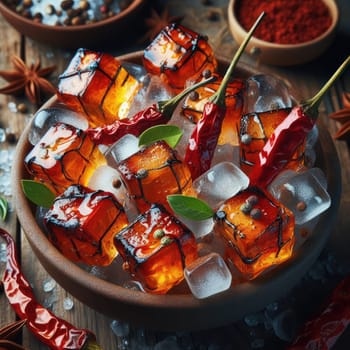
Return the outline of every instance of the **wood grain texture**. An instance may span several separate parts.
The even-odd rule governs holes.
[[[78,327],[90,329],[96,334],[98,341],[105,350],[134,348],[135,344],[142,344],[150,349],[160,340],[172,334],[152,332],[145,329],[136,329],[132,327],[127,337],[116,337],[110,329],[112,320],[100,314],[71,297],[58,284],[52,292],[43,292],[43,283],[51,278],[37,260],[18,224],[15,213],[12,211],[5,222],[0,222],[0,227],[5,228],[14,236],[19,246],[23,272],[31,283],[40,302],[50,307],[58,315]],[[193,1],[175,1],[168,1],[170,11],[175,15],[185,15],[184,24],[209,36],[216,53],[230,59],[237,47],[228,32],[225,12],[227,1],[218,1],[211,7],[198,4]],[[263,72],[277,74],[288,81],[296,92],[297,98],[307,98],[312,96],[320,87],[328,77],[329,70],[326,66],[333,68],[338,65],[342,57],[349,52],[347,47],[337,40],[331,50],[316,62],[297,67],[279,68],[261,65],[248,55],[243,56],[243,61]],[[57,69],[51,79],[55,83],[59,74],[63,71],[74,53],[45,46],[26,38],[15,31],[0,16],[0,69],[10,69],[10,55],[18,54],[28,62],[40,58],[43,66],[57,64]],[[341,205],[338,221],[331,238],[330,245],[335,254],[345,262],[350,262],[348,251],[349,241],[348,229],[350,225],[350,157],[348,144],[344,141],[336,141],[335,143],[342,168],[342,183],[343,187]],[[236,325],[215,330],[176,335],[181,341],[181,349],[204,349],[216,339],[223,349],[228,349],[225,344],[230,344],[238,349],[249,349],[249,344],[246,335],[242,333],[240,326]],[[328,114],[342,107],[340,97],[343,90],[350,91],[350,71],[337,82],[320,107],[320,118],[333,136],[339,125],[328,118]],[[13,101],[17,103],[24,100],[0,95],[0,127],[9,129],[19,136],[26,123],[30,122],[35,109],[31,105],[27,114],[11,112],[8,107],[8,103]],[[12,321],[16,318],[4,295],[0,293],[0,326]],[[23,336],[23,345],[32,350],[46,350],[46,348],[24,329]],[[65,310],[62,303],[66,297],[73,299],[74,306],[72,310]],[[342,350],[350,337],[346,332],[335,349]],[[341,33],[350,32],[349,24],[343,19],[340,28]],[[344,10],[350,10],[346,0],[340,1]],[[218,15],[215,21],[209,19],[209,13]],[[6,143],[0,143],[0,149],[10,146]],[[124,53],[116,50],[112,54],[116,55]],[[125,51],[131,51],[135,49],[131,47]],[[0,86],[5,82],[0,79]],[[349,18],[349,14],[341,17]]]

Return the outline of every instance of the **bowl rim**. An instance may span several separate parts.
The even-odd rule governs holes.
[[[112,317],[127,321],[133,324],[153,329],[170,331],[186,329],[196,330],[212,328],[228,324],[243,317],[245,313],[253,312],[266,305],[266,300],[271,302],[275,300],[271,290],[280,289],[279,285],[284,285],[284,290],[295,285],[306,271],[304,266],[310,266],[319,255],[330,235],[330,227],[334,224],[339,207],[341,190],[340,171],[340,166],[334,143],[328,131],[321,126],[320,131],[322,155],[325,166],[328,170],[327,177],[332,203],[331,209],[321,215],[318,226],[323,233],[320,237],[311,236],[299,249],[298,253],[288,261],[254,280],[237,285],[226,291],[206,299],[196,299],[190,294],[177,294],[155,295],[132,290],[105,280],[93,275],[76,264],[66,258],[52,245],[41,229],[35,218],[34,207],[26,198],[21,187],[20,180],[29,176],[22,161],[31,147],[27,138],[30,127],[30,122],[21,135],[16,148],[15,160],[12,171],[12,186],[15,199],[15,208],[23,230],[35,254],[48,273],[65,289],[79,300],[100,312]],[[142,51],[117,57],[122,61],[132,61],[137,54],[139,58]],[[97,305],[91,305],[91,298],[101,298]],[[256,296],[256,287],[259,287],[259,295],[263,296],[263,303]],[[180,324],[174,324],[173,318],[182,320]],[[245,303],[244,312],[235,310],[240,308]],[[332,160],[324,156],[325,154],[332,155]],[[148,317],[156,312],[159,317]],[[295,273],[291,276],[287,273],[291,270]],[[311,255],[307,252],[313,247]],[[80,293],[83,287],[86,293]],[[68,275],[68,280],[61,275]],[[225,59],[224,64],[229,63]],[[175,316],[169,318],[169,314]],[[139,314],[142,309],[143,315]]]
[[[147,2],[147,0],[133,0],[127,8],[116,14],[112,16],[102,20],[93,23],[76,25],[66,26],[49,25],[40,22],[36,22],[21,15],[11,9],[0,0],[0,12],[2,12],[8,16],[15,18],[18,22],[22,22],[30,26],[36,27],[39,29],[57,31],[64,33],[65,32],[78,32],[89,29],[95,29],[114,23],[119,20],[125,19],[131,13],[136,10]]]
[[[267,41],[253,36],[250,41],[250,44],[255,43],[262,46],[278,49],[293,49],[300,48],[300,49],[316,44],[324,39],[333,33],[339,21],[339,11],[337,3],[333,0],[322,0],[329,9],[332,18],[332,22],[328,29],[319,36],[311,40],[300,43],[294,44],[281,44]],[[236,13],[236,5],[240,0],[229,0],[228,9],[228,18],[230,26],[235,25],[238,30],[245,36],[247,32],[242,26],[238,20]]]

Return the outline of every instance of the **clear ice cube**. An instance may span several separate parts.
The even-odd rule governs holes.
[[[184,158],[188,144],[189,139],[192,134],[195,127],[195,124],[187,118],[182,115],[181,112],[181,106],[179,107],[175,109],[175,110],[171,119],[168,124],[170,125],[174,125],[178,127],[182,130],[182,136],[175,148],[178,154],[179,159],[182,160]]]
[[[38,111],[35,115],[32,121],[31,126],[28,137],[29,141],[32,145],[36,145],[42,137],[50,127],[58,122],[73,126],[78,129],[84,130],[88,128],[88,122],[86,118],[80,114],[68,109],[60,108],[54,108],[43,109]]]
[[[258,74],[247,79],[247,96],[245,104],[245,113],[249,113],[253,112],[257,113],[282,108],[287,108],[292,106],[292,102],[291,94],[288,87],[284,81],[271,75]]]
[[[295,221],[296,225],[302,225],[318,216],[326,210],[328,209],[331,203],[331,199],[324,185],[324,179],[322,179],[321,172],[315,169],[313,170],[308,170],[285,177],[285,181],[281,181],[281,178],[273,184],[271,191],[276,198],[293,212],[295,216]]]
[[[196,238],[197,239],[198,239],[209,234],[212,230],[214,226],[214,223],[213,218],[211,218],[204,220],[199,220],[201,221],[196,220],[192,220],[187,218],[182,217],[178,217],[180,221],[185,224],[185,226],[191,230]]]
[[[126,159],[135,153],[139,151],[138,141],[139,142],[137,137],[131,134],[127,134],[122,137],[116,142],[105,152],[105,156],[107,160],[107,162],[110,166],[114,167],[121,161]]]
[[[249,179],[245,173],[237,166],[230,162],[222,162],[217,164],[199,177],[193,182],[193,187],[199,198],[207,202],[212,208],[216,208],[225,200],[232,197],[240,191],[248,187],[249,183]]]
[[[217,145],[215,152],[212,159],[211,166],[213,166],[219,163],[224,162],[231,162],[237,165],[239,165],[239,146],[233,146],[230,144],[225,144],[221,145]]]
[[[88,187],[93,190],[101,190],[109,192],[113,194],[117,198],[120,203],[124,205],[126,200],[127,192],[125,186],[124,186],[119,173],[117,170],[109,166],[106,165],[98,167],[91,177],[88,183]]]
[[[197,299],[203,299],[222,292],[230,288],[232,280],[232,276],[230,271],[223,259],[218,253],[212,253],[199,258],[185,268],[184,273],[185,278],[192,293]]]
[[[315,125],[314,126],[310,132],[308,134],[306,140],[306,146],[313,148],[317,142],[319,138],[319,132],[318,127],[319,126]]]
[[[165,101],[171,98],[173,94],[169,92],[168,88],[161,79],[160,77],[153,75],[149,76],[142,77],[143,86],[135,97],[128,113],[128,117],[130,118],[140,111],[141,111],[158,102],[159,101]]]
[[[124,61],[122,64],[125,69],[136,79],[139,81],[144,83],[147,79],[148,78],[149,80],[148,74],[145,68],[141,65],[130,62],[128,62]]]

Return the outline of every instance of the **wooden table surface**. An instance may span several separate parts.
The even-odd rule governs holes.
[[[12,209],[5,222],[0,221],[0,227],[6,229],[15,237],[21,256],[22,270],[32,285],[39,300],[50,307],[58,315],[77,326],[90,329],[96,334],[99,342],[105,350],[118,349],[151,349],[159,340],[176,336],[180,349],[247,349],[251,346],[249,342],[239,331],[236,323],[220,329],[182,334],[165,334],[144,329],[134,329],[130,324],[130,332],[123,337],[116,336],[111,329],[112,320],[82,304],[57,285],[52,291],[45,292],[43,286],[50,278],[38,261],[29,246],[17,220],[12,196],[6,196]],[[296,67],[281,68],[259,64],[246,55],[241,59],[262,71],[275,73],[287,79],[298,89],[300,96],[310,97],[316,92],[340,63],[350,52],[350,4],[348,0],[338,0],[340,11],[340,22],[335,43],[325,54],[314,62]],[[221,55],[231,58],[236,46],[227,29],[226,8],[228,1],[212,1],[210,5],[204,5],[204,1],[174,1],[168,1],[170,12],[175,15],[185,15],[183,23],[204,34],[208,34],[215,51]],[[57,69],[52,77],[53,83],[57,82],[57,77],[66,67],[74,52],[43,45],[17,32],[0,15],[0,69],[11,69],[10,59],[13,54],[21,56],[28,63],[40,58],[43,66],[57,64]],[[336,227],[334,227],[328,248],[334,253],[341,263],[349,262],[347,241],[344,237],[350,227],[350,218],[348,214],[350,210],[350,155],[347,141],[334,141],[341,162],[343,187],[340,211]],[[35,108],[24,99],[11,96],[0,95],[0,127],[11,131],[19,137],[24,126],[30,121]],[[320,109],[322,121],[333,135],[340,126],[329,119],[328,114],[335,110],[342,108],[340,97],[343,91],[350,91],[350,71],[348,71],[335,85],[325,99]],[[15,320],[15,315],[2,292],[0,296],[0,327]],[[22,338],[23,345],[32,350],[46,349],[24,328]],[[140,43],[130,43],[129,47],[118,48],[107,51],[115,55],[132,51],[140,47]],[[29,109],[27,113],[13,112],[10,103],[18,104],[25,101]],[[350,337],[346,332],[336,345],[334,349],[346,349]],[[63,303],[66,298],[74,302],[72,310],[66,310]],[[16,146],[8,142],[1,142],[0,149],[12,149]],[[282,348],[281,343],[276,342],[274,349]],[[229,339],[225,342],[216,341],[224,338]],[[0,81],[1,87],[5,81]]]

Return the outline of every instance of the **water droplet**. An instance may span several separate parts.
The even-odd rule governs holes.
[[[16,103],[12,102],[9,102],[8,105],[9,110],[12,112],[17,112],[17,107]]]
[[[6,133],[4,129],[2,128],[0,128],[0,143],[2,143],[6,141]]]
[[[0,246],[0,261],[2,262],[6,262],[7,260],[7,247],[6,243],[1,243]]]
[[[118,320],[113,320],[110,325],[113,332],[116,336],[121,337],[125,337],[129,335],[129,331],[130,331],[128,323]]]
[[[65,297],[63,301],[63,306],[64,310],[67,310],[68,311],[73,309],[74,305],[74,303],[72,299],[68,297]]]
[[[49,292],[53,291],[56,286],[56,284],[55,280],[51,279],[46,279],[48,280],[43,281],[43,289],[45,292]]]

